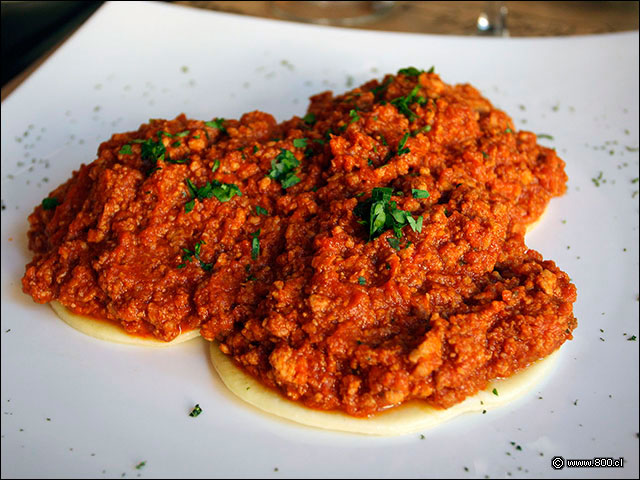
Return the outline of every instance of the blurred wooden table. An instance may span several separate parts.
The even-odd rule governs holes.
[[[590,34],[634,30],[638,29],[638,1],[505,1],[508,11],[507,23],[511,37],[532,36],[554,36]],[[375,22],[357,27],[378,30],[404,32],[460,35],[474,35],[477,18],[488,2],[480,1],[397,1],[394,10],[387,16]],[[173,3],[204,9],[276,19],[270,1],[178,1]]]
[[[577,35],[638,30],[639,1],[507,1],[503,3],[508,7],[507,26],[512,37]],[[391,13],[375,22],[357,27],[361,28],[386,31],[460,35],[474,35],[477,18],[488,2],[458,1],[397,1],[395,7]],[[275,19],[277,20],[270,1],[177,1],[172,3],[184,6]],[[46,58],[66,40],[67,36],[21,73],[8,82],[2,89],[1,95],[2,100],[33,72]]]

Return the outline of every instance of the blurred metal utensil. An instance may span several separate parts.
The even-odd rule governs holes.
[[[506,19],[508,13],[508,9],[503,1],[487,1],[485,4],[485,9],[479,16],[476,23],[476,31],[478,35],[499,36],[509,36]]]

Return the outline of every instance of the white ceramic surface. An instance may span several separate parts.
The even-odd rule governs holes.
[[[116,2],[104,5],[74,36],[2,103],[2,207],[1,456],[3,477],[385,477],[517,477],[638,476],[638,341],[627,340],[638,333],[638,33],[565,38],[503,39],[400,34],[334,29],[214,13],[164,4]],[[553,200],[544,219],[527,242],[569,273],[579,289],[575,311],[579,324],[574,340],[566,344],[554,373],[528,397],[491,414],[465,416],[428,432],[386,439],[334,433],[307,428],[259,413],[227,393],[208,362],[206,344],[199,340],[170,349],[151,350],[101,342],[71,329],[46,306],[38,305],[21,292],[20,280],[30,256],[26,242],[27,214],[81,163],[93,160],[99,143],[114,133],[133,129],[151,117],[172,117],[182,112],[193,118],[236,117],[255,108],[272,113],[280,120],[305,112],[307,96],[330,88],[339,93],[351,86],[410,65],[425,69],[433,65],[447,83],[470,82],[513,117],[518,128],[554,136],[540,141],[555,146],[566,161],[570,188],[565,196]],[[625,457],[624,469],[550,469],[550,458],[558,454],[566,458]],[[187,416],[195,402],[204,410],[197,419]],[[594,184],[600,172],[607,183]]]

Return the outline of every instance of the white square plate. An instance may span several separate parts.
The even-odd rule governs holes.
[[[638,476],[638,342],[628,339],[638,333],[638,32],[567,38],[503,39],[383,33],[312,26],[215,13],[165,4],[116,2],[104,5],[71,39],[2,103],[2,332],[2,477],[405,477]],[[209,364],[204,340],[158,351],[104,343],[76,332],[21,292],[21,277],[31,256],[26,244],[27,214],[81,163],[93,161],[98,145],[116,132],[132,130],[149,118],[172,118],[183,111],[191,118],[236,117],[256,109],[274,114],[279,121],[305,112],[307,96],[330,88],[338,93],[367,80],[412,65],[423,69],[434,65],[446,83],[470,82],[513,117],[518,128],[554,136],[540,141],[555,146],[567,164],[568,194],[552,201],[545,217],[527,242],[570,274],[578,288],[576,339],[563,346],[558,364],[550,377],[522,400],[486,415],[467,415],[421,435],[381,438],[341,434],[307,428],[259,413],[228,393]],[[555,454],[566,458],[625,457],[624,469],[551,469],[550,460]],[[196,402],[204,409],[197,419],[187,415]]]

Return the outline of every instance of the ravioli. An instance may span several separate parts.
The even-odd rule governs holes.
[[[222,352],[216,342],[210,345],[210,359],[219,376],[228,389],[245,402],[267,413],[301,424],[317,428],[351,433],[384,436],[404,435],[433,428],[463,414],[487,412],[513,402],[529,392],[550,373],[558,358],[559,351],[538,361],[508,378],[491,381],[486,389],[447,409],[437,409],[423,402],[414,400],[366,418],[354,417],[339,411],[327,411],[315,410],[285,398],[262,384],[236,366],[230,358]]]
[[[198,329],[180,333],[176,338],[169,342],[164,341],[149,337],[149,338],[129,334],[121,327],[111,322],[94,319],[86,316],[75,314],[57,301],[53,301],[49,304],[56,314],[66,323],[73,328],[85,334],[101,340],[117,343],[149,347],[167,347],[186,342],[200,336],[200,333]]]

